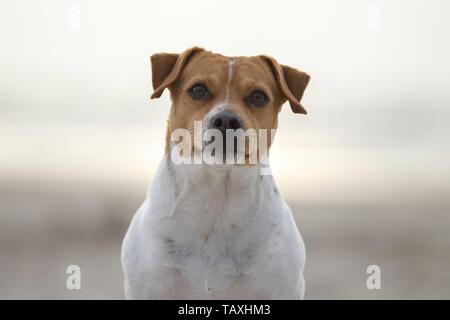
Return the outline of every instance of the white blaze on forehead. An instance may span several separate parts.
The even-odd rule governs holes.
[[[234,60],[229,60],[228,65],[228,71],[227,69],[228,76],[226,90],[226,102],[229,102],[230,100],[230,85],[233,75],[233,66],[235,62]]]

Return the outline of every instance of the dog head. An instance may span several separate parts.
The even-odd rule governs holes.
[[[283,104],[288,100],[293,112],[306,114],[306,110],[300,102],[310,78],[305,72],[280,64],[272,57],[263,55],[250,57],[228,57],[210,52],[198,47],[193,47],[180,54],[159,53],[151,56],[153,93],[150,98],[159,98],[166,88],[171,92],[172,105],[168,125],[166,148],[169,152],[171,134],[178,129],[186,129],[193,135],[196,121],[202,121],[202,130],[213,129],[223,134],[224,139],[228,132],[241,131],[249,131],[257,133],[264,129],[269,132],[278,127],[278,115]],[[246,158],[252,153],[261,153],[260,135],[255,149],[245,148],[245,154]],[[272,135],[267,133],[265,144],[268,151],[272,143]],[[226,144],[224,140],[224,149]]]

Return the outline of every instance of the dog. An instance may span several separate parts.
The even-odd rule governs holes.
[[[263,168],[261,155],[257,157],[256,163],[249,164],[250,148],[244,147],[242,164],[174,163],[171,155],[181,153],[172,137],[177,130],[193,131],[196,122],[202,122],[202,130],[213,129],[221,133],[240,130],[275,130],[278,126],[278,115],[283,104],[288,101],[294,113],[307,114],[300,102],[310,79],[307,73],[278,63],[274,58],[264,55],[249,57],[227,57],[195,46],[180,54],[160,53],[150,56],[153,92],[150,98],[159,98],[166,88],[170,91],[172,104],[167,127],[165,155],[148,190],[147,197],[133,218],[123,241],[121,258],[125,279],[125,294],[127,299],[303,299],[305,287],[303,273],[305,262],[305,247],[290,210],[280,194],[272,176],[268,174],[261,174]],[[187,151],[204,149],[205,144],[196,145],[190,140]],[[268,154],[273,138],[268,134],[264,154]],[[228,152],[228,144],[222,154],[216,153],[219,159]]]

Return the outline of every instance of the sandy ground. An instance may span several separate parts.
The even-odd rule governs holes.
[[[52,185],[43,187],[12,184],[3,184],[0,189],[0,298],[7,299],[15,298],[97,299],[124,299],[120,263],[120,244],[130,219],[144,197],[146,186],[138,187],[123,186],[106,189],[83,186]],[[450,207],[434,205],[411,206],[405,203],[393,205],[360,205],[305,203],[296,203],[288,200],[306,244],[307,252],[307,263],[305,277],[307,282],[306,299],[413,299],[450,298]],[[82,272],[82,290],[68,290],[66,286],[66,267],[72,264],[80,265]],[[381,266],[381,290],[368,290],[366,286],[366,267],[372,264]]]

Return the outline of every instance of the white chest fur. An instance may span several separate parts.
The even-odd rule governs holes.
[[[281,197],[271,176],[261,176],[259,166],[246,167],[236,166],[217,168],[205,165],[174,165],[165,157],[160,166],[148,193],[147,198],[134,217],[124,240],[122,252],[122,261],[125,277],[126,297],[134,299],[298,299],[303,297],[304,287],[303,272],[305,253],[303,242],[295,224],[290,210]]]

